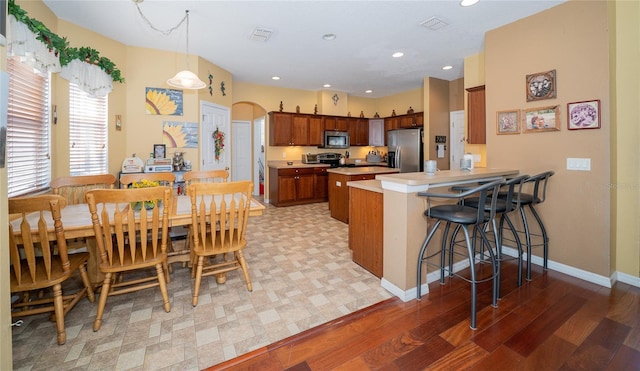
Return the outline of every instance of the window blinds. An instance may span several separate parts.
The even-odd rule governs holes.
[[[70,175],[74,176],[81,175],[88,175],[103,174],[108,172],[108,128],[107,117],[108,113],[107,102],[107,97],[94,97],[79,89],[77,85],[69,83],[70,123],[69,134],[70,156]]]
[[[38,75],[31,67],[21,64],[17,58],[8,59],[7,68],[10,76],[8,100],[7,135],[8,196],[12,197],[48,188],[51,177],[50,135],[49,124],[49,78]]]

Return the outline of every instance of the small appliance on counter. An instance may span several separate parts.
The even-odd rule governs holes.
[[[318,154],[312,154],[308,153],[306,154],[302,154],[302,163],[309,164],[319,164],[320,162],[318,156]]]
[[[121,171],[123,173],[138,173],[143,172],[144,164],[143,160],[136,156],[135,152],[131,157],[125,158],[122,164]]]
[[[173,160],[170,158],[148,158],[144,170],[145,173],[166,172],[173,172]]]

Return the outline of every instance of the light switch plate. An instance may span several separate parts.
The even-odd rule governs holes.
[[[590,171],[591,169],[590,158],[567,158],[567,164],[566,166],[567,170],[584,171]]]

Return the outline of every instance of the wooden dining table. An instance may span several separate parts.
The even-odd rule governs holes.
[[[102,284],[102,275],[98,268],[100,264],[100,258],[95,241],[95,236],[88,204],[84,203],[80,204],[68,205],[60,211],[66,239],[81,238],[87,238],[87,249],[90,254],[87,269],[91,283],[95,285]],[[169,223],[170,227],[177,226],[186,226],[192,224],[191,205],[191,198],[187,195],[181,195],[171,197],[171,210],[169,214]],[[262,215],[265,209],[264,205],[252,198],[249,213],[250,216],[257,216]],[[33,230],[37,232],[37,225],[39,218],[39,213],[27,214],[27,219]],[[10,215],[9,218],[15,231],[20,231],[20,224],[22,219],[17,215]],[[53,224],[53,220],[49,212],[44,212],[44,219],[49,227],[51,233],[55,233]],[[19,237],[17,233],[15,236]]]

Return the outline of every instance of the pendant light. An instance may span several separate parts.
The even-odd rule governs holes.
[[[206,84],[199,79],[197,75],[189,70],[189,51],[188,47],[189,43],[189,10],[185,10],[186,24],[186,69],[179,72],[173,77],[167,80],[167,84],[173,87],[181,89],[186,89],[195,90],[205,88]]]

